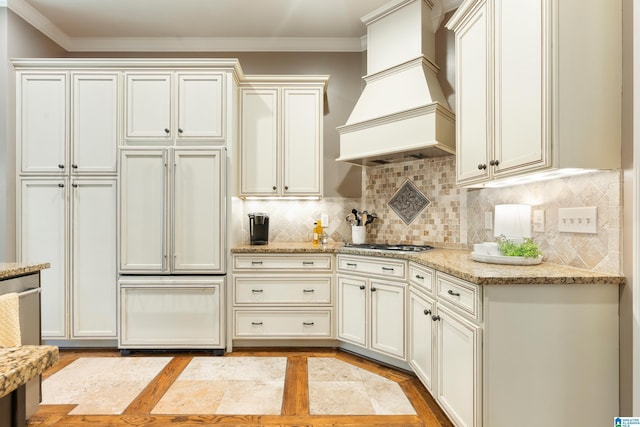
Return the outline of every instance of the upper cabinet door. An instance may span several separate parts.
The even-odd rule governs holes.
[[[176,149],[174,153],[173,180],[173,246],[173,273],[225,273],[225,254],[221,251],[225,246],[224,242],[225,230],[224,199],[225,195],[224,150],[184,149]]]
[[[551,141],[550,134],[544,130],[550,121],[548,97],[548,84],[544,67],[548,67],[550,56],[544,45],[550,40],[544,31],[547,26],[545,19],[546,1],[530,0],[514,2],[509,0],[495,0],[494,4],[495,34],[494,47],[495,57],[494,85],[495,95],[495,120],[494,159],[500,160],[493,173],[496,177],[514,170],[524,172],[532,168],[536,169],[546,165],[546,153],[550,148]]]
[[[490,118],[489,91],[490,61],[489,48],[489,24],[486,2],[481,2],[478,7],[461,26],[455,33],[456,65],[456,70],[472,70],[468,72],[456,72],[456,115],[457,147],[456,152],[457,178],[460,184],[486,180],[489,175],[490,138],[491,138],[489,123]]]
[[[177,128],[174,133],[178,141],[185,139],[195,139],[220,140],[224,139],[224,75],[220,73],[200,74],[184,74],[177,75],[178,83],[178,119]]]
[[[318,196],[322,195],[322,127],[323,105],[322,91],[318,89],[283,89],[283,190],[282,195]]]
[[[118,88],[118,73],[100,74],[82,74],[72,74],[72,152],[70,169],[72,173],[111,174],[116,172],[119,123],[118,116],[119,107]]]
[[[176,130],[172,128],[171,85],[171,73],[147,74],[135,74],[131,73],[126,75],[126,128],[125,137],[139,143],[150,142],[155,144],[159,143],[170,144]]]
[[[241,193],[247,195],[275,195],[279,194],[277,181],[278,159],[278,89],[241,89],[241,128],[240,132],[241,144]]]
[[[19,150],[20,168],[21,173],[54,174],[64,174],[69,168],[67,161],[68,144],[67,87],[67,73],[42,74],[32,73],[23,73],[18,81],[18,95],[16,101],[18,126],[17,127],[17,138]]]

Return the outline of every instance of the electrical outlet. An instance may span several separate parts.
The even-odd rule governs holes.
[[[485,212],[485,222],[484,226],[485,230],[492,230],[493,228],[492,212],[488,211],[490,212]]]
[[[580,208],[559,208],[558,221],[558,232],[597,234],[597,207],[582,207]]]
[[[328,228],[329,226],[329,216],[330,215],[322,213],[324,214],[321,214],[321,219],[323,229],[324,228]]]
[[[534,210],[533,212],[533,216],[532,220],[533,224],[533,231],[536,232],[544,232],[545,230],[545,214],[544,210]]]

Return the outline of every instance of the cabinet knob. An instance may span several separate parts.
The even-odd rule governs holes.
[[[183,133],[183,129],[179,128],[178,129],[178,133],[182,134]]]
[[[74,183],[73,182],[72,187],[77,188],[78,186],[78,184]]]
[[[486,164],[478,164],[478,166],[477,166],[479,170],[486,170],[487,166]]]
[[[440,321],[441,319],[439,315],[433,315],[432,318],[433,321]]]
[[[447,293],[450,295],[454,296],[458,296],[459,298],[460,294],[460,293],[455,292],[450,289],[449,289]]]
[[[58,164],[58,168],[60,169],[64,169],[65,165],[64,167],[64,164]]]
[[[277,188],[278,187],[274,186],[271,188],[275,191]]]
[[[489,162],[490,166],[498,166],[500,162],[498,161],[500,160],[492,160]]]
[[[424,280],[424,276],[423,276],[416,274],[415,277],[420,280]]]
[[[424,312],[425,315],[431,315],[432,313],[433,312],[429,309],[425,309]]]
[[[289,187],[285,185],[284,189],[287,190],[289,189]]]
[[[365,286],[364,285],[360,285],[359,288],[360,290],[364,290],[365,288]]]
[[[64,183],[60,183],[59,182],[58,187],[63,188],[64,187]]]
[[[170,132],[171,131],[167,128],[164,129],[164,130],[166,134],[169,134]]]
[[[79,168],[78,167],[78,165],[76,164],[72,164],[72,168],[75,169]]]
[[[377,289],[374,287],[372,287],[371,290],[371,292],[375,292]]]

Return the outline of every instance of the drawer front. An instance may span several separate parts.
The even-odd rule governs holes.
[[[234,311],[234,338],[241,338],[320,338],[324,339],[333,338],[332,315],[332,310],[301,310],[291,311],[281,310],[277,311],[238,310]]]
[[[479,322],[481,319],[481,288],[476,285],[448,275],[443,273],[437,272],[436,277],[436,289],[437,295],[440,300],[450,304],[454,308],[461,314]]]
[[[409,265],[409,281],[411,285],[414,285],[422,291],[430,295],[433,294],[435,272],[431,269],[411,262]]]
[[[406,269],[406,261],[396,260],[380,257],[381,258],[352,256],[338,255],[337,262],[338,270],[342,272],[366,274],[367,275],[373,274],[382,277],[390,277],[400,279],[405,279]]]
[[[248,270],[255,271],[286,270],[313,271],[332,271],[332,255],[317,254],[311,255],[286,254],[280,255],[234,255],[234,269],[238,271]]]
[[[239,305],[244,304],[256,305],[273,304],[317,305],[322,304],[331,304],[332,298],[332,277],[312,277],[271,275],[276,277],[250,277],[236,276],[234,280],[234,303]]]

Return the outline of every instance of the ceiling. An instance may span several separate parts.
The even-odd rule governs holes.
[[[363,37],[366,33],[366,28],[359,18],[390,2],[390,0],[0,0],[0,7],[3,2],[13,11],[68,51],[364,51]],[[444,11],[454,8],[449,3],[459,4],[461,0],[442,0]]]

